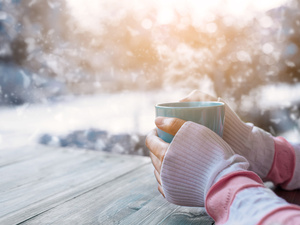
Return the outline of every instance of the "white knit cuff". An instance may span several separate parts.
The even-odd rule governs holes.
[[[252,144],[251,149],[246,152],[243,156],[249,161],[250,165],[249,171],[250,170],[256,173],[264,180],[267,176],[272,166],[275,152],[275,144],[272,135],[265,131],[257,127],[252,128],[250,144],[251,143]]]
[[[231,172],[238,168],[235,166],[229,166],[239,162],[247,168],[248,162],[242,157],[235,155],[229,145],[225,142],[216,134],[214,132],[203,126],[192,122],[186,122],[181,128],[175,136],[168,149],[162,165],[161,174],[162,187],[166,198],[169,202],[179,205],[190,206],[204,206],[205,197],[207,192],[214,182],[215,182],[220,178],[220,174],[225,175],[222,171]]]
[[[231,109],[225,101],[219,98],[219,101],[225,102],[225,121],[224,125],[223,138],[231,147],[235,153],[245,157],[249,161],[250,165],[249,171],[250,170],[256,173],[263,179],[266,177],[272,166],[275,149],[274,145],[274,141],[272,135],[265,131],[257,127],[250,123],[245,123],[241,121],[237,114]]]
[[[239,151],[241,151],[246,147],[247,147],[249,137],[253,128],[253,124],[248,123],[248,124],[244,123],[239,117],[230,107],[223,99],[219,98],[219,101],[225,103],[225,118],[223,135],[223,139],[232,147],[234,151],[238,154],[243,153]]]

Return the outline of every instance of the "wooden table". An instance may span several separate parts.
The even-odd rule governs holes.
[[[157,192],[157,184],[153,174],[153,168],[148,157],[114,155],[106,153],[71,149],[53,148],[37,145],[12,148],[0,149],[0,225],[21,224],[97,224],[154,224],[212,224],[213,220],[206,214],[203,208],[180,207],[169,203]]]
[[[199,224],[206,225],[213,224],[213,220],[206,214],[203,208],[180,207],[169,203],[157,192],[157,184],[153,174],[153,168],[148,157],[116,155],[100,152],[45,147],[37,145],[33,146],[0,149],[0,225],[21,224],[73,224],[153,224]],[[267,182],[267,186],[274,189],[276,193],[293,203],[300,204],[300,191],[289,192],[274,188],[271,184]]]

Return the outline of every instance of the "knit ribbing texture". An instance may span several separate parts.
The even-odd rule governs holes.
[[[249,171],[250,170],[256,173],[263,179],[265,179],[271,168],[273,161],[275,149],[272,135],[265,131],[257,127],[250,123],[244,123],[233,110],[229,107],[227,103],[221,99],[218,100],[225,103],[225,119],[223,135],[223,139],[228,143],[235,153],[245,157],[249,161],[250,165]]]
[[[161,177],[162,185],[165,196],[168,201],[178,205],[191,206],[204,206],[205,196],[210,187],[222,176],[233,171],[247,169],[248,163],[245,158],[235,154],[227,143],[222,140],[216,133],[201,125],[191,122],[186,122],[181,128],[175,136],[168,149],[164,158],[161,171]]]

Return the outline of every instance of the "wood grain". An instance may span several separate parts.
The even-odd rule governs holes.
[[[213,220],[208,216],[203,208],[181,207],[168,203],[157,190],[157,184],[153,174],[153,167],[148,157],[116,155],[100,152],[87,151],[70,149],[59,149],[35,145],[37,146],[25,146],[21,148],[0,149],[0,224],[67,224],[103,224],[107,225],[114,224],[147,224],[154,225],[161,224],[166,225],[193,224],[208,225],[213,224]],[[266,183],[267,187],[273,189],[276,193],[290,202],[300,204],[300,191],[294,191],[288,192],[275,187],[270,183]]]
[[[25,146],[21,148],[0,149],[0,224],[132,224],[210,224],[214,222],[205,213],[204,208],[193,208],[181,207],[168,203],[157,190],[157,184],[153,174],[153,168],[148,157],[116,155],[101,152],[81,151],[70,149],[57,149],[36,145],[38,146]]]
[[[0,224],[12,224],[21,222],[31,217],[48,210],[53,207],[78,196],[95,188],[129,172],[145,164],[150,164],[150,159],[142,157],[135,157],[111,155],[81,151],[68,151],[64,149],[44,149],[44,153],[38,157],[23,161],[18,161],[14,164],[9,164],[0,168],[1,177],[6,182],[0,182]]]
[[[24,224],[40,224],[44,222],[48,224],[56,224],[60,223],[67,224],[153,224],[212,224],[213,221],[206,215],[203,208],[191,208],[175,206],[169,203],[158,193],[155,179],[153,175],[153,167],[148,164],[141,167],[122,176],[81,195],[23,223]]]

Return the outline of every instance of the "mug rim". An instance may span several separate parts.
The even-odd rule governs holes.
[[[210,108],[223,106],[226,105],[222,102],[216,101],[194,101],[192,102],[174,102],[160,103],[155,105],[156,108],[160,108],[164,109],[171,108],[188,109],[203,108]],[[189,107],[181,106],[167,106],[173,104],[178,104],[178,103],[182,104],[187,103],[201,103],[199,102],[204,103],[214,103],[214,105],[200,106]]]

